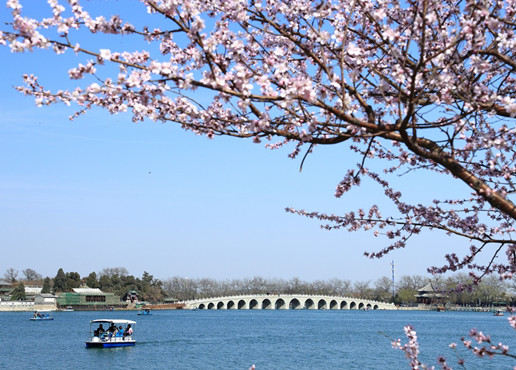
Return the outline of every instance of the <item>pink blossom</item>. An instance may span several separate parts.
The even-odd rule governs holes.
[[[99,53],[100,58],[107,60],[110,60],[111,58],[111,51],[107,49],[100,49],[100,55]]]
[[[6,4],[7,6],[8,7],[14,10],[21,10],[22,8],[18,0],[8,0]]]

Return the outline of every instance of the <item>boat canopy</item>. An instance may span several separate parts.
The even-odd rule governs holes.
[[[97,323],[104,323],[123,324],[121,325],[128,324],[136,324],[136,322],[131,320],[119,319],[98,319],[90,321],[90,324]]]

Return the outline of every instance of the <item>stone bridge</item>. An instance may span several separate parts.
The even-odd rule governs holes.
[[[260,294],[258,295],[247,295],[207,298],[190,300],[184,301],[185,309],[212,309],[216,310],[233,309],[258,309],[266,309],[270,310],[279,309],[287,310],[287,309],[334,310],[379,310],[396,310],[395,304],[349,297],[316,295],[284,294]]]

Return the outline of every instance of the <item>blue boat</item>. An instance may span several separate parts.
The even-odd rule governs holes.
[[[32,321],[39,321],[54,320],[54,318],[51,314],[50,312],[42,311],[35,311],[34,314],[35,315],[31,318],[29,319]]]
[[[87,348],[102,348],[117,347],[134,346],[136,343],[133,331],[136,323],[135,321],[122,319],[99,319],[90,321],[90,333],[89,338],[85,343]]]
[[[150,309],[146,309],[148,308],[144,309],[143,309],[138,312],[138,315],[151,315],[151,313]]]

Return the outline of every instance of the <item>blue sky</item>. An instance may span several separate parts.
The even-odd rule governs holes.
[[[289,149],[272,151],[250,141],[227,138],[208,139],[184,132],[170,123],[145,122],[134,124],[128,115],[112,115],[97,109],[72,122],[67,118],[75,109],[57,105],[37,109],[32,99],[15,91],[12,86],[21,84],[24,72],[39,75],[43,85],[70,87],[66,72],[86,58],[70,53],[60,59],[50,51],[13,55],[7,47],[0,47],[0,206],[0,274],[10,267],[20,270],[31,268],[46,276],[54,276],[59,268],[78,272],[83,276],[106,267],[125,267],[136,277],[147,271],[161,279],[175,276],[226,279],[251,277],[282,278],[372,280],[391,275],[391,260],[396,264],[396,276],[426,273],[426,266],[443,263],[443,253],[468,245],[467,241],[452,239],[437,233],[426,233],[414,239],[408,249],[379,260],[368,260],[363,255],[364,250],[375,251],[388,242],[384,239],[374,238],[372,234],[321,230],[318,222],[283,212],[286,207],[341,214],[349,210],[385,201],[378,188],[367,183],[339,199],[333,197],[335,187],[355,161],[346,150],[346,146],[318,147],[299,172],[300,159],[288,159]],[[435,178],[408,175],[399,181],[405,188],[407,197],[422,201],[455,189],[452,183]],[[465,190],[459,184],[455,190]]]

